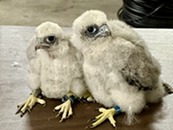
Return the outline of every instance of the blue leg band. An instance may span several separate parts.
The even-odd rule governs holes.
[[[119,106],[116,105],[114,106],[115,114],[119,114],[121,111]]]
[[[61,100],[63,101],[61,102],[67,102],[65,101],[70,100],[72,104],[73,104],[75,100],[75,96],[71,95],[71,96],[64,95],[66,96],[63,96]]]

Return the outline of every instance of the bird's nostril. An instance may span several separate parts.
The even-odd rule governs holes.
[[[37,50],[41,48],[41,47],[37,45],[36,47],[35,45],[35,50]]]

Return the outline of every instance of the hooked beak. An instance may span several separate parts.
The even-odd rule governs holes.
[[[111,33],[110,32],[108,25],[104,24],[105,25],[102,25],[99,29],[98,33],[95,35],[95,39],[97,39],[99,37],[103,37],[110,36]]]
[[[38,43],[35,47],[35,50],[42,49],[50,48],[50,45],[42,42],[44,41],[40,38],[37,38]]]

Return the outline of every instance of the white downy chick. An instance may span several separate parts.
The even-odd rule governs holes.
[[[156,102],[160,100],[167,92],[166,88],[170,89],[168,85],[164,84],[160,78],[160,73],[161,71],[159,63],[153,58],[151,54],[148,50],[145,43],[139,35],[132,29],[124,23],[120,21],[116,20],[112,21],[108,21],[105,13],[101,11],[95,10],[89,10],[84,13],[76,19],[73,23],[73,35],[71,39],[73,45],[81,51],[84,58],[83,68],[84,74],[88,88],[92,95],[96,101],[102,104],[106,107],[114,107],[107,110],[103,108],[98,110],[103,113],[95,118],[97,120],[92,125],[94,128],[108,118],[113,126],[115,127],[115,120],[113,119],[113,115],[120,112],[125,112],[127,116],[127,121],[125,122],[129,125],[133,124],[136,120],[135,118],[135,114],[140,113],[148,102]]]
[[[78,52],[72,45],[69,40],[70,36],[67,36],[63,30],[58,26],[60,25],[50,22],[44,22],[37,27],[35,31],[35,35],[30,42],[30,44],[27,50],[27,57],[29,61],[29,87],[32,91],[32,93],[28,100],[19,106],[17,113],[21,113],[22,117],[26,111],[32,109],[33,105],[37,102],[42,104],[46,104],[44,100],[38,98],[39,94],[41,93],[48,98],[52,98],[57,99],[63,98],[66,102],[61,105],[55,107],[55,110],[60,110],[58,114],[62,114],[61,121],[67,118],[72,115],[72,111],[71,104],[76,96],[80,96],[86,92],[86,87],[83,79],[82,68],[79,62]]]

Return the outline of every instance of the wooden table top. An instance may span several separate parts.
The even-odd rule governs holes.
[[[99,114],[97,110],[101,105],[94,103],[78,103],[74,104],[73,108],[74,114],[71,118],[61,123],[59,123],[60,118],[54,118],[57,113],[52,111],[54,107],[60,104],[60,100],[46,99],[47,104],[45,108],[40,105],[36,105],[31,113],[27,114],[21,119],[19,115],[15,115],[17,108],[17,104],[26,99],[30,92],[29,88],[27,86],[27,68],[26,49],[28,45],[28,42],[34,34],[35,27],[8,26],[7,26],[0,26],[0,130],[66,130],[84,130],[87,125],[89,125],[88,120]],[[124,114],[114,118],[117,120],[117,126],[118,130],[173,130],[173,95],[168,95],[170,96],[165,97],[161,103],[154,104],[150,105],[148,109],[144,110],[141,114],[138,115],[140,122],[132,126],[128,126],[124,125]],[[166,81],[173,86],[173,29],[136,29],[139,33],[146,41],[153,55],[158,59],[161,64],[162,68],[162,77],[164,81]],[[94,129],[97,130],[114,130],[114,129],[107,120],[104,124]],[[71,29],[64,29],[69,32]]]

